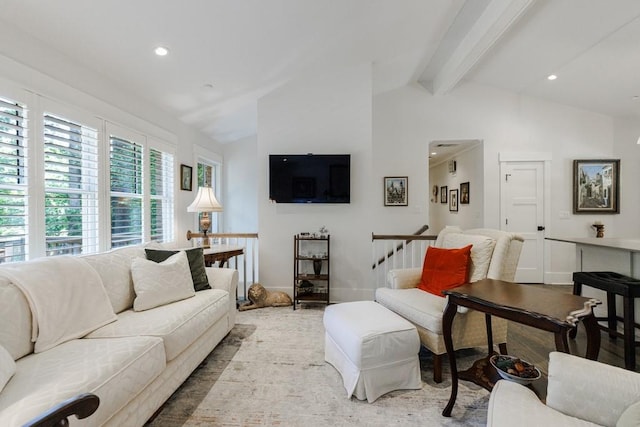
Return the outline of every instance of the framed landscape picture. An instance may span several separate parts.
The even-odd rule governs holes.
[[[408,206],[408,177],[384,177],[384,206]]]
[[[616,159],[610,160],[605,159],[601,160],[574,160],[573,165],[573,190],[574,214],[592,214],[596,213],[609,214],[618,214],[620,210],[619,205],[619,172],[620,160]]]

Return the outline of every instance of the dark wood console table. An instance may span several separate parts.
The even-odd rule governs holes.
[[[210,247],[203,250],[205,266],[210,267],[217,261],[219,261],[219,266],[224,267],[228,262],[230,258],[244,254],[244,248],[240,246],[222,245],[211,245]]]
[[[471,284],[467,284],[444,292],[449,298],[443,316],[443,336],[451,369],[452,386],[450,400],[441,415],[449,417],[456,399],[459,379],[469,380],[490,390],[495,383],[495,370],[489,363],[481,364],[483,372],[489,369],[494,371],[490,376],[478,371],[474,376],[473,368],[459,376],[452,340],[452,326],[458,305],[485,313],[488,342],[488,355],[493,354],[493,342],[491,324],[491,316],[495,316],[554,333],[556,349],[569,354],[567,334],[579,321],[584,324],[587,332],[586,358],[596,360],[600,346],[600,331],[591,307],[602,303],[595,299],[557,292],[525,285],[490,279],[485,279]]]

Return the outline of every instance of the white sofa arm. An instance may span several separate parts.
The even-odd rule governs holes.
[[[422,272],[422,268],[409,268],[405,269],[398,269],[390,270],[387,275],[387,284],[389,288],[396,289],[405,289],[416,288],[420,281]]]
[[[543,404],[532,390],[524,386],[505,380],[500,380],[495,385],[491,393],[488,406],[487,427],[511,427],[515,426],[522,427],[559,426],[567,427],[576,426],[585,426],[586,422],[561,413]],[[588,401],[589,405],[593,401]]]
[[[221,289],[229,292],[229,305],[230,321],[229,330],[233,327],[235,323],[236,309],[237,299],[238,273],[237,269],[225,268],[207,267],[205,268],[210,286],[214,289]]]
[[[550,353],[548,386],[547,393],[547,405],[568,415],[581,418],[600,425],[615,425],[618,419],[627,407],[636,402],[640,401],[640,374],[602,363],[558,352]]]

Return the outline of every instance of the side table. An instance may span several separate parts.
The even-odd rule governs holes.
[[[592,308],[601,302],[594,299],[537,288],[532,286],[489,279],[484,279],[471,284],[467,284],[444,292],[448,297],[448,302],[443,315],[443,334],[451,369],[452,387],[450,399],[442,414],[447,417],[451,416],[451,412],[457,396],[459,375],[457,368],[452,338],[452,324],[459,305],[485,313],[486,319],[489,357],[493,352],[493,342],[491,324],[491,316],[495,316],[554,333],[556,349],[569,354],[567,335],[579,321],[584,324],[587,332],[587,341],[586,358],[597,360],[600,344],[600,332]],[[464,378],[491,390],[494,384],[489,379],[493,376],[482,375],[477,378],[470,374]],[[490,365],[485,369],[494,369]]]

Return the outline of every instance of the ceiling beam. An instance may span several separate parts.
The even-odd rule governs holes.
[[[461,39],[456,48],[450,51],[447,59],[443,61],[443,65],[436,70],[426,69],[418,82],[428,89],[435,95],[444,94],[452,90],[464,77],[518,20],[536,0],[490,0],[475,22]]]

